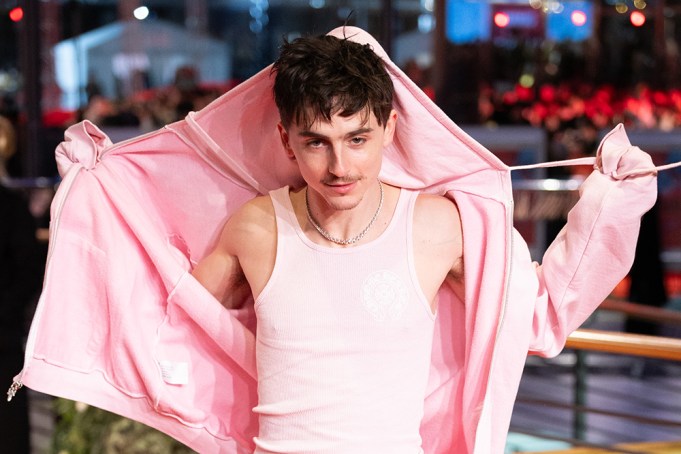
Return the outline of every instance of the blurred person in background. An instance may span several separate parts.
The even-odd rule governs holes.
[[[635,259],[629,274],[631,281],[628,298],[631,302],[659,308],[664,307],[668,300],[664,279],[664,265],[661,258],[661,236],[659,224],[659,201],[642,217],[640,232],[636,247]],[[632,333],[651,335],[661,335],[660,328],[657,323],[628,317],[625,324],[625,331]]]
[[[22,195],[5,186],[8,175],[5,164],[16,151],[16,137],[12,123],[4,117],[0,117],[0,362],[0,380],[6,382],[10,381],[23,364],[23,348],[27,330],[27,309],[33,302],[39,288],[41,277],[34,219],[30,213],[27,202]],[[28,405],[27,393],[24,393],[11,403],[0,404],[0,426],[2,430],[3,452],[21,454],[30,452]]]

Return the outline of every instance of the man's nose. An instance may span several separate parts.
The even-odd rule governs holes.
[[[334,175],[340,177],[344,177],[347,173],[347,169],[346,158],[343,151],[340,147],[336,147],[330,152],[329,163],[329,172]]]

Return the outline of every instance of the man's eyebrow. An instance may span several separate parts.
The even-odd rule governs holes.
[[[310,130],[302,130],[298,132],[298,136],[313,138],[324,139],[328,138],[326,135],[320,134]],[[372,132],[374,128],[368,127],[363,127],[365,128],[360,128],[356,130],[351,131],[346,134],[345,133],[345,137],[352,137],[354,136]]]
[[[349,137],[363,134],[373,132],[374,128],[369,127],[365,127],[349,132],[345,137]]]
[[[318,138],[323,139],[321,138],[326,138],[326,136],[309,130],[300,130],[297,135],[303,137]]]

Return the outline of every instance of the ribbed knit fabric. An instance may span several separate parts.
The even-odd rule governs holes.
[[[391,222],[379,238],[359,246],[344,248],[329,248],[314,243],[303,233],[293,211],[287,187],[270,193],[277,218],[278,239],[276,261],[271,278],[255,303],[258,322],[256,341],[259,404],[253,409],[259,416],[260,433],[255,439],[257,453],[366,453],[417,454],[422,452],[419,432],[431,352],[434,317],[418,282],[413,263],[412,244],[412,218],[417,192],[402,190]]]

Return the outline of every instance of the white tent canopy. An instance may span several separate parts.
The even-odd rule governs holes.
[[[56,80],[62,91],[61,107],[73,110],[85,102],[84,90],[89,78],[96,82],[105,96],[113,98],[128,94],[134,84],[134,78],[142,72],[152,87],[166,85],[173,82],[177,68],[191,65],[197,72],[198,81],[222,83],[231,77],[231,57],[229,48],[225,42],[200,35],[192,34],[179,26],[158,20],[116,22],[59,43],[54,48]]]

